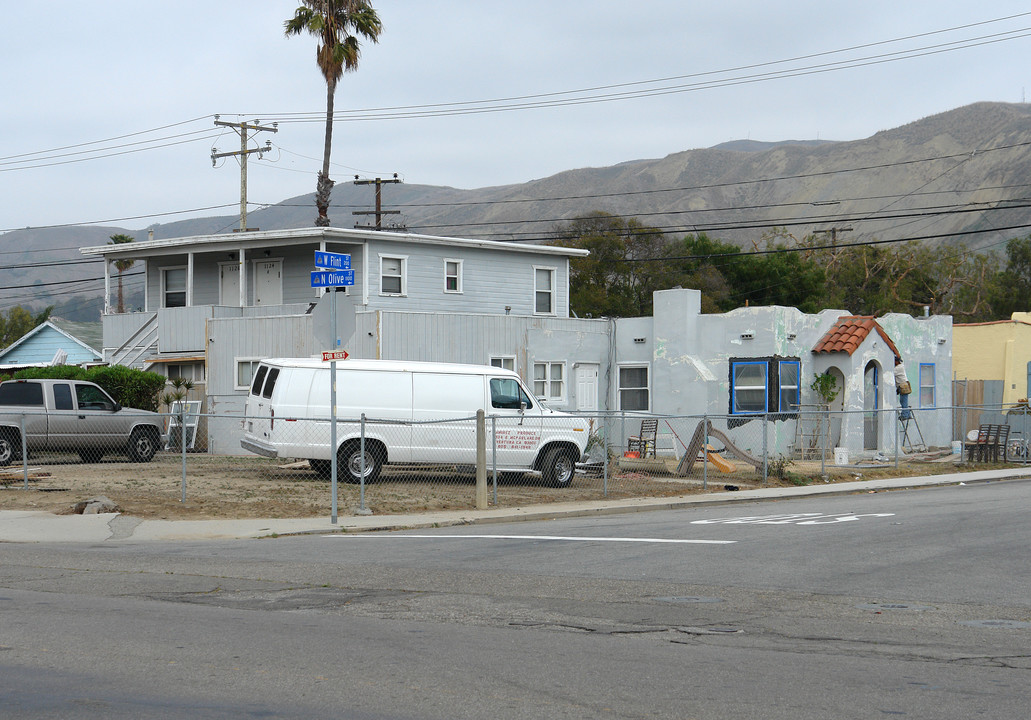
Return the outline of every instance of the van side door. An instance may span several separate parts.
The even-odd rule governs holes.
[[[489,379],[490,407],[487,414],[495,417],[497,456],[497,468],[526,469],[531,467],[536,457],[542,434],[542,409],[526,390],[519,381],[511,377],[494,377]],[[488,418],[488,467],[491,467],[492,446],[490,436],[492,422]]]
[[[477,410],[484,409],[485,388],[483,374],[413,372],[413,385],[412,462],[452,463],[467,465],[476,463],[476,432],[475,417]]]

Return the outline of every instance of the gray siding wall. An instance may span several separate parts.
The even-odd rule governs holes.
[[[365,312],[356,316],[356,331],[348,350],[355,357],[380,359],[489,364],[492,357],[515,357],[517,372],[532,385],[534,363],[560,362],[565,364],[566,392],[564,402],[556,404],[560,408],[571,408],[576,406],[574,371],[577,363],[599,364],[599,397],[604,398],[609,391],[609,340],[613,325],[608,320],[455,314],[396,312]]]
[[[367,310],[411,308],[415,302],[420,310],[439,312],[485,312],[503,314],[528,315],[534,315],[534,267],[554,269],[554,317],[569,316],[567,257],[489,249],[450,247],[446,245],[369,241],[367,260],[362,257],[366,246],[327,244],[328,251],[351,253],[356,285],[350,291],[358,304],[362,302],[366,267],[368,272]],[[282,295],[284,304],[311,302],[318,299],[320,291],[311,288],[310,273],[314,269],[314,252],[318,245],[271,248],[267,259],[262,249],[244,254],[249,268],[246,294],[249,307],[254,301],[254,263],[269,260],[282,260]],[[229,251],[194,254],[193,306],[216,306],[219,302],[219,263],[229,262]],[[161,269],[187,266],[186,254],[151,257],[147,263],[147,306],[151,311],[161,309]],[[383,256],[405,258],[405,296],[381,295],[380,261]],[[459,293],[445,292],[445,259],[462,261],[462,287]]]
[[[313,351],[311,315],[255,318],[213,318],[208,320],[207,328],[209,340],[207,344],[208,382],[209,394],[218,396],[247,393],[236,389],[236,361],[241,358],[258,359],[272,357],[312,357]]]
[[[505,314],[507,305],[512,315],[534,315],[534,266],[553,268],[555,272],[555,316],[568,317],[568,264],[565,257],[522,253],[511,253],[491,249],[449,248],[443,245],[431,245],[370,242],[368,264],[369,285],[368,308],[389,310],[418,307],[420,311],[443,312],[476,312]],[[380,257],[406,257],[406,297],[382,295],[380,283]],[[462,260],[462,293],[445,292],[445,259]]]

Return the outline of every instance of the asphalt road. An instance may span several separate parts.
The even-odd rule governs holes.
[[[1029,575],[1031,481],[1010,481],[909,491],[765,502],[600,517],[399,532],[296,537],[248,541],[73,546],[0,544],[0,713],[6,718],[723,718],[806,719],[890,717],[948,719],[1025,717],[1031,696],[1031,582]]]

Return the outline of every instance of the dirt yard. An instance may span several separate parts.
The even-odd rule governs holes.
[[[255,457],[241,458],[188,454],[185,493],[180,455],[161,453],[149,464],[132,464],[116,458],[86,465],[74,456],[35,458],[29,463],[27,489],[24,470],[20,464],[0,469],[0,510],[27,509],[69,514],[76,503],[101,495],[113,500],[124,514],[138,517],[170,519],[315,517],[331,513],[331,483],[321,479],[303,463],[278,463]],[[613,463],[607,477],[578,474],[570,488],[562,489],[543,487],[531,477],[500,479],[497,488],[497,505],[512,507],[567,501],[646,496],[657,497],[760,487],[764,479],[750,466],[736,466],[731,473],[722,473],[710,466],[704,473],[698,462],[688,478],[676,477],[675,464],[652,461]],[[364,504],[378,514],[393,514],[443,509],[470,509],[475,507],[475,478],[468,472],[461,473],[454,468],[387,468],[377,482],[366,486]],[[870,466],[837,467],[829,463],[795,462],[770,473],[765,486],[784,486],[897,476],[936,474],[1001,466],[956,464],[956,457],[945,455],[901,463],[897,471],[892,463]],[[360,507],[360,487],[341,482],[338,486],[338,514],[351,515]],[[494,489],[488,474],[488,499],[494,503]]]

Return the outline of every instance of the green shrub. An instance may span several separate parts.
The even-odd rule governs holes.
[[[80,380],[92,382],[100,386],[117,402],[126,407],[154,411],[158,410],[158,394],[165,385],[166,378],[158,373],[139,370],[118,365],[112,366],[101,366],[85,370],[77,366],[56,366],[37,368],[27,368],[14,373],[15,379],[49,379]]]

